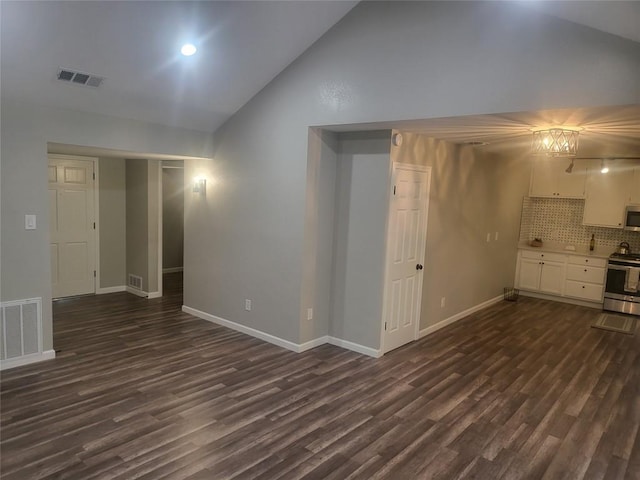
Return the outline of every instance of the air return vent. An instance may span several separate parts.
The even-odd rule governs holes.
[[[139,290],[142,290],[142,277],[134,275],[130,273],[128,275],[128,284],[129,286]]]
[[[57,74],[57,78],[62,81],[78,85],[88,86],[95,87],[99,87],[102,83],[104,81],[104,77],[100,77],[95,75],[84,73],[64,68],[60,68]]]

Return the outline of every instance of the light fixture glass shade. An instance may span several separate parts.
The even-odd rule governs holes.
[[[193,180],[192,189],[193,193],[197,193],[204,196],[206,193],[206,179],[202,177],[195,177]]]
[[[533,133],[532,154],[537,155],[544,155],[552,157],[567,157],[576,156],[578,145],[578,131],[556,128],[552,129],[535,131]]]

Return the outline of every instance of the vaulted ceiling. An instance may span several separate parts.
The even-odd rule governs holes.
[[[0,2],[1,26],[1,92],[3,98],[213,132],[326,32],[356,5],[357,1],[122,1],[4,1]],[[535,112],[496,116],[481,116],[400,123],[388,126],[426,133],[455,142],[488,141],[504,150],[528,142],[528,128],[532,123],[551,122],[567,117],[587,125],[584,138],[593,140],[594,151],[604,151],[600,146],[612,140],[619,143],[620,154],[638,149],[640,112],[634,106],[597,111]],[[640,43],[640,2],[574,1],[524,1],[522,7],[534,9]],[[56,79],[60,67],[105,77],[104,83],[98,88],[74,85]],[[186,42],[194,43],[199,50],[192,58],[179,55],[180,46]]]
[[[41,104],[212,132],[266,85],[348,12],[357,1],[196,1],[3,1],[1,5],[1,87],[3,96]],[[58,67],[105,77],[104,83],[97,89],[57,81]],[[180,55],[182,43],[194,43],[199,50],[191,58]]]

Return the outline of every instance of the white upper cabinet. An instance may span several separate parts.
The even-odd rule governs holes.
[[[632,197],[637,197],[638,193],[634,191],[637,187],[636,172],[640,165],[620,160],[607,162],[609,173],[601,173],[601,162],[592,162],[588,171],[586,186],[586,191],[583,224],[588,225],[615,228],[623,228],[624,210],[626,205],[632,202]]]
[[[571,173],[567,173],[566,170],[569,166],[572,160],[565,158],[551,158],[541,157],[534,160],[530,186],[530,197],[537,197],[564,198],[584,198],[587,167],[587,162],[579,160],[574,160],[574,166]]]
[[[629,196],[629,204],[640,204],[640,160],[639,164],[634,166],[632,176],[631,188]]]

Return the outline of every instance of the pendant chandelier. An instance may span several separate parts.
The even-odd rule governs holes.
[[[569,157],[576,156],[578,145],[578,131],[559,128],[554,128],[550,129],[533,131],[532,155],[543,155],[551,157]]]

